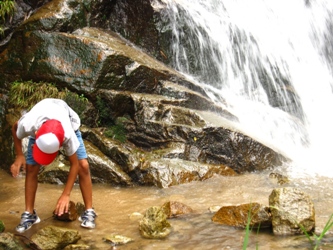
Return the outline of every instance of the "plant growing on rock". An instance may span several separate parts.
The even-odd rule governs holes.
[[[110,114],[112,110],[109,106],[107,102],[103,99],[101,97],[97,96],[96,103],[96,107],[98,111],[99,115],[99,118],[98,125],[102,125],[101,126],[105,125],[109,126],[114,124],[113,120],[110,118]]]
[[[1,17],[2,21],[5,21],[5,18],[12,15],[15,11],[16,7],[15,6],[15,1],[11,0],[1,0],[0,3],[0,19]]]
[[[284,212],[284,213],[292,222],[293,220],[295,224],[298,225],[301,230],[312,245],[314,250],[317,250],[319,246],[323,244],[322,243],[323,238],[328,231],[332,228],[333,224],[333,214],[330,215],[329,219],[326,223],[323,230],[318,237],[313,231],[311,236],[310,234],[306,228],[294,218],[288,214]],[[280,209],[274,206],[271,206],[272,209],[280,210]]]
[[[333,215],[332,213],[325,225],[323,230],[318,237],[314,232],[311,237],[308,232],[306,230],[302,225],[299,225],[303,232],[306,236],[310,243],[314,245],[314,250],[317,250],[320,245],[321,245],[322,241],[323,238],[328,231],[332,228],[333,224]]]
[[[59,92],[55,85],[49,83],[41,82],[37,83],[30,81],[21,82],[17,81],[12,83],[11,88],[9,94],[9,101],[11,105],[15,108],[26,110],[30,110],[35,104],[43,99],[48,98],[56,98],[63,99],[66,93],[67,92]]]
[[[119,117],[116,121],[115,125],[112,126],[107,128],[104,132],[104,135],[110,138],[117,140],[121,142],[125,142],[126,140],[126,130],[124,125],[124,121],[127,119],[123,117]]]
[[[89,101],[88,100],[83,94],[79,95],[73,92],[71,92],[66,89],[65,91],[66,93],[63,98],[64,101],[71,107],[72,107],[79,116],[81,119],[82,117],[82,115],[86,109]]]
[[[15,1],[11,0],[0,0],[0,36],[3,36],[4,32],[4,28],[2,27],[8,17],[10,18],[14,13],[16,9]]]
[[[243,243],[243,248],[241,249],[246,250],[249,242],[250,231],[251,233],[252,229],[253,228],[250,228],[252,218],[251,211],[252,211],[251,206],[248,212],[247,221],[247,223],[245,229],[245,235]],[[256,244],[256,250],[258,250],[259,249],[258,244],[257,242]],[[259,226],[257,229],[257,234],[259,233],[260,225]],[[252,206],[252,203],[251,204]]]
[[[51,83],[41,82],[38,83],[30,81],[21,82],[17,81],[12,83],[11,88],[9,94],[9,102],[11,106],[17,109],[26,110],[30,110],[35,104],[43,99],[48,98],[56,98],[61,99],[67,102],[78,114],[81,118],[81,115],[85,110],[88,104],[88,99],[82,95],[78,95],[77,93],[71,92],[66,89],[59,91],[55,85]]]
[[[5,226],[3,222],[3,221],[0,220],[0,233],[4,232],[5,230]]]

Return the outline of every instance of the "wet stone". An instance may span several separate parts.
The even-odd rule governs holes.
[[[63,249],[66,250],[82,250],[91,249],[90,246],[82,244],[71,244],[67,246]]]
[[[145,213],[143,218],[139,221],[139,228],[141,235],[145,238],[157,239],[161,239],[166,237],[170,234],[171,230],[171,226],[169,222],[167,220],[167,216],[159,206],[153,206],[148,209]]]
[[[58,220],[65,221],[75,221],[78,217],[78,213],[77,208],[74,202],[72,201],[69,202],[69,207],[68,212],[63,214],[60,216],[54,214],[54,218]]]
[[[76,230],[53,226],[48,226],[36,232],[33,236],[32,234],[31,241],[34,243],[41,249],[46,250],[51,250],[63,249],[67,246],[71,244],[75,244],[81,237],[80,233]]]
[[[20,244],[18,240],[16,238],[12,233],[0,233],[0,249],[17,250],[23,250],[23,248]]]
[[[269,208],[262,205],[258,203],[250,203],[246,204],[242,204],[237,206],[223,206],[216,212],[212,218],[212,221],[221,224],[225,225],[238,227],[245,228],[248,222],[248,217],[251,216],[250,227],[258,228],[256,227],[264,228],[271,227],[271,217],[270,213]]]
[[[138,221],[143,218],[143,215],[141,213],[137,212],[132,212],[134,213],[130,214],[129,219],[130,217],[130,220],[134,221]]]
[[[109,243],[114,246],[118,245],[122,245],[133,241],[133,239],[122,235],[112,234],[110,235],[106,235],[108,236],[103,237],[103,240],[108,243]]]
[[[313,232],[315,228],[315,213],[314,204],[309,195],[305,194],[304,192],[299,189],[290,187],[283,188],[278,188],[273,190],[269,197],[269,206],[271,207],[272,219],[273,233],[277,235],[288,235],[303,234],[305,230],[308,233]]]
[[[275,180],[276,180],[276,182],[280,185],[286,184],[290,182],[288,178],[289,177],[287,177],[283,175],[278,173],[273,172],[269,174],[270,179]]]
[[[162,208],[163,212],[167,215],[167,218],[171,218],[176,217],[181,215],[193,213],[193,209],[190,207],[180,202],[174,201],[170,201],[163,204],[161,210]]]

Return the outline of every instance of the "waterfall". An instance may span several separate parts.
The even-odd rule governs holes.
[[[205,0],[152,0],[152,5],[160,11],[165,23],[162,32],[168,31],[172,34],[171,48],[172,58],[172,67],[202,85],[215,103],[225,100],[219,104],[239,118],[238,126],[245,133],[293,159],[292,169],[312,174],[329,175],[328,169],[333,166],[330,154],[333,150],[331,144],[333,140],[333,81],[332,77],[333,67],[333,23],[331,18],[333,10],[333,1],[329,0]]]

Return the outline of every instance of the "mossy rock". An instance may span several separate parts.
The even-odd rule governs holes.
[[[161,239],[165,238],[170,234],[171,230],[171,226],[169,222],[167,220],[167,216],[161,208],[162,207],[156,206],[155,206],[148,208],[143,217],[139,222],[139,229],[141,234],[144,238],[157,239]]]
[[[5,226],[2,220],[0,220],[0,233],[4,232],[5,230]]]

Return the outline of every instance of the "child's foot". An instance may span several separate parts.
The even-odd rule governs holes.
[[[34,209],[33,214],[30,214],[30,213],[26,211],[27,212],[22,213],[21,218],[20,224],[16,227],[16,231],[20,233],[22,233],[30,229],[33,224],[36,224],[40,222],[40,219],[37,214],[35,210]]]
[[[97,216],[94,210],[93,209],[89,209],[85,211],[84,212],[79,218],[79,221],[82,221],[81,226],[87,228],[95,228],[95,219]]]

